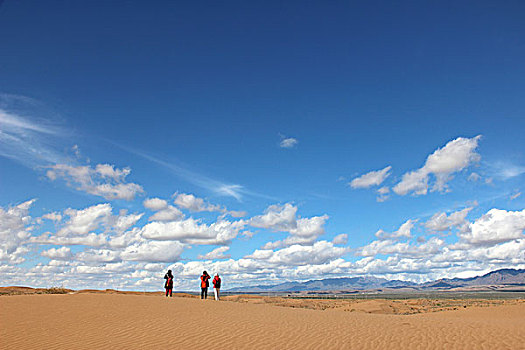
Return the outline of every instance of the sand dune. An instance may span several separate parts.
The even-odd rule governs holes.
[[[193,298],[176,297],[169,299],[156,295],[130,295],[110,293],[80,293],[59,295],[20,295],[0,297],[0,349],[160,349],[164,348],[189,349],[211,347],[225,349],[463,349],[525,349],[525,301],[506,302],[488,307],[470,306],[448,311],[419,313],[410,315],[394,315],[391,301],[372,300],[356,301],[352,307],[336,301],[321,301],[328,305],[332,302],[336,307],[325,307],[318,301],[292,300],[288,306],[278,299],[239,297],[228,297],[229,301],[218,302]],[[319,306],[305,307],[308,302]]]

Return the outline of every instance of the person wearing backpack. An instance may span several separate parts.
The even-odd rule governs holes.
[[[207,272],[208,271],[203,271],[203,273],[200,278],[201,280],[201,299],[207,299],[207,295],[209,284],[209,279],[211,278]]]
[[[220,294],[219,296],[221,285],[221,278],[220,278],[218,273],[217,273],[214,278],[212,282],[213,282],[215,299],[217,301],[221,300],[220,299]]]
[[[169,271],[165,274],[164,279],[166,280],[165,285],[166,293],[166,297],[172,297],[173,281],[173,277],[172,272],[171,270],[167,270]]]

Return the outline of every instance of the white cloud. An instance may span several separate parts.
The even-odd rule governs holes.
[[[247,214],[247,212],[245,211],[235,211],[232,210],[228,211],[228,214],[234,218],[241,218],[246,216]]]
[[[512,200],[513,200],[521,196],[521,192],[518,192],[514,194],[509,197],[511,201]]]
[[[75,259],[77,261],[85,262],[106,263],[117,262],[121,261],[120,256],[122,252],[108,249],[90,249],[76,254]]]
[[[324,224],[329,217],[326,215],[307,218],[301,218],[296,221],[296,227],[287,231],[291,234],[282,241],[270,242],[265,245],[265,248],[272,249],[298,244],[303,245],[309,245],[314,243],[319,237],[325,233]]]
[[[425,224],[426,228],[432,231],[444,231],[449,230],[454,227],[461,227],[466,224],[467,224],[466,217],[473,208],[469,207],[459,211],[454,212],[448,215],[443,212],[434,214]]]
[[[245,224],[243,220],[231,222],[226,220],[222,221],[218,221],[208,225],[192,218],[181,221],[163,222],[152,222],[144,226],[141,231],[141,235],[147,239],[166,241],[170,240],[174,241],[178,241],[190,244],[198,244],[221,245],[229,244],[233,239],[239,235],[240,231],[244,228]]]
[[[63,245],[85,245],[97,247],[104,246],[110,242],[123,235],[125,231],[134,226],[143,215],[142,213],[136,214],[127,214],[127,210],[121,210],[118,215],[113,215],[111,205],[107,203],[103,203],[78,210],[70,208],[66,209],[61,216],[67,218],[58,229],[56,233],[47,232],[30,238],[31,243]]]
[[[88,246],[99,247],[104,246],[108,244],[108,237],[103,234],[90,233],[85,235],[79,236],[58,236],[48,232],[40,235],[36,236],[30,238],[29,242],[33,243],[44,244],[63,245],[67,246],[72,245],[84,245]]]
[[[149,221],[174,221],[182,219],[184,215],[179,209],[167,204],[169,203],[165,200],[157,198],[150,198],[143,202],[144,207],[157,212],[155,214],[149,217]]]
[[[308,245],[314,243],[319,236],[325,233],[324,224],[329,217],[326,215],[320,216],[316,216],[309,218],[296,218],[297,207],[288,203],[284,205],[272,205],[268,207],[263,215],[252,217],[247,223],[254,227],[263,228],[275,231],[288,232],[289,236],[282,240],[274,242],[269,242],[264,245],[263,249],[274,249],[297,244]]]
[[[59,153],[55,151],[55,145],[65,132],[58,127],[50,123],[53,118],[31,118],[26,115],[32,115],[34,111],[12,112],[6,108],[13,105],[13,98],[4,94],[0,94],[0,156],[6,157],[12,159],[32,168],[36,166],[57,162],[63,158]],[[17,96],[14,100],[21,100]]]
[[[174,204],[175,204],[181,208],[186,209],[192,212],[201,212],[205,211],[212,212],[226,212],[222,207],[218,205],[214,205],[207,203],[201,198],[196,197],[190,194],[179,193],[174,200]]]
[[[126,210],[121,210],[118,216],[114,217],[110,220],[110,224],[113,229],[118,232],[122,232],[125,231],[136,224],[142,217],[144,213],[136,214],[129,214],[128,216]]]
[[[405,173],[402,178],[402,181],[393,187],[394,192],[400,195],[405,195],[412,192],[416,195],[422,195],[427,194],[429,185],[428,184],[430,174],[434,175],[436,180],[431,190],[443,192],[447,189],[447,182],[451,180],[453,174],[462,170],[474,163],[480,161],[480,155],[475,152],[481,136],[477,136],[473,138],[464,138],[460,137],[447,143],[443,148],[439,148],[435,152],[428,156],[424,166],[419,169]]]
[[[468,180],[468,181],[472,181],[473,182],[477,181],[482,178],[481,177],[480,175],[474,172],[473,172],[469,175]]]
[[[523,232],[525,228],[525,210],[519,211],[509,211],[497,209],[491,209],[481,217],[469,225],[465,231],[457,234],[463,242],[474,245],[495,245],[495,244],[524,238]]]
[[[352,188],[368,188],[372,186],[377,186],[381,185],[386,178],[390,175],[391,166],[384,167],[384,169],[376,171],[371,171],[354,179],[349,183]]]
[[[279,146],[282,148],[291,148],[295,147],[298,143],[298,141],[296,138],[290,137],[282,137],[282,139],[280,142]]]
[[[127,246],[121,254],[121,258],[124,260],[133,261],[160,262],[173,262],[178,261],[180,256],[184,249],[184,245],[178,242],[168,241],[147,241]]]
[[[233,197],[239,201],[242,199],[242,195],[243,193],[247,193],[244,189],[244,187],[240,185],[230,184],[223,184],[213,189],[215,190],[213,191],[220,195]]]
[[[70,248],[66,247],[62,247],[58,248],[52,248],[48,250],[46,250],[42,252],[41,253],[42,256],[47,257],[54,260],[67,260],[71,258],[72,254]]]
[[[151,221],[174,221],[182,219],[184,216],[182,212],[178,209],[177,208],[170,205],[166,208],[158,211],[148,219]]]
[[[65,210],[64,213],[69,219],[64,226],[57,233],[58,236],[76,235],[84,235],[99,228],[101,224],[106,223],[112,215],[112,208],[109,203],[95,205],[81,210],[72,209],[70,208]]]
[[[390,194],[390,188],[387,186],[383,186],[377,190],[378,195],[379,194],[377,198],[376,196],[376,201],[379,202],[384,202],[390,198],[389,192]]]
[[[114,165],[104,164],[97,164],[94,169],[90,166],[74,166],[66,164],[56,164],[48,167],[49,169],[46,174],[49,179],[53,181],[59,178],[63,178],[69,186],[75,187],[77,190],[82,191],[111,200],[117,199],[130,200],[134,199],[136,195],[144,193],[143,189],[139,184],[125,182],[127,177],[131,171],[129,168],[117,169]]]
[[[347,243],[348,241],[348,235],[346,234],[340,234],[335,237],[334,238],[332,241],[333,244],[341,244],[343,245]]]
[[[20,263],[24,261],[23,255],[29,251],[26,247],[22,246],[31,235],[31,223],[32,219],[28,211],[35,201],[35,199],[33,199],[6,209],[0,207],[0,261],[3,261],[13,263]]]
[[[257,250],[245,258],[257,260],[262,260],[275,265],[290,265],[294,266],[312,264],[322,264],[340,257],[348,252],[347,248],[334,246],[333,242],[319,241],[310,246],[294,245],[276,251],[268,250]]]
[[[412,220],[410,219],[403,223],[397,231],[393,233],[389,233],[382,230],[378,230],[375,234],[376,237],[383,240],[388,240],[400,238],[410,238],[411,236],[411,230],[413,229],[414,225],[417,220]]]
[[[480,262],[483,264],[494,263],[513,264],[517,265],[525,263],[525,239],[517,239],[510,241],[490,247],[479,247],[474,249],[470,248],[465,253],[466,258]]]
[[[431,258],[433,254],[437,254],[444,245],[444,241],[436,237],[432,237],[429,241],[421,244],[411,244],[407,242],[398,242],[394,240],[376,240],[365,246],[358,249],[356,255],[361,256],[370,257],[378,255],[389,255],[415,257],[424,257]]]
[[[282,206],[276,205],[272,205],[268,207],[265,211],[263,215],[253,217],[249,220],[249,224],[254,227],[269,229],[275,231],[287,231],[297,228],[297,223],[296,216],[297,208],[289,203]]]
[[[168,205],[167,201],[159,198],[149,198],[143,201],[143,206],[148,209],[155,211],[161,210],[166,208],[169,206]]]
[[[42,216],[42,218],[43,218],[57,222],[60,222],[62,219],[62,215],[56,212],[52,212],[54,213],[49,213]]]
[[[223,246],[215,249],[203,255],[199,255],[197,258],[199,259],[206,260],[230,259],[230,254],[224,254],[229,250],[229,246]]]
[[[517,165],[511,163],[507,161],[497,161],[499,162],[489,163],[489,170],[493,176],[499,179],[503,180],[507,180],[512,178],[517,177],[525,173],[525,166]]]
[[[132,149],[121,146],[120,147],[134,154],[164,167],[171,171],[174,174],[183,178],[187,181],[202,188],[209,190],[217,194],[225,196],[230,196],[240,201],[245,193],[254,196],[264,197],[265,196],[246,190],[242,185],[225,183],[194,172],[172,163],[163,160],[148,154]]]

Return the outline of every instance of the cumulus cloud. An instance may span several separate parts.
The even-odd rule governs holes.
[[[168,205],[167,201],[159,198],[149,198],[143,201],[143,206],[148,209],[155,211],[165,209],[169,206]]]
[[[170,205],[166,208],[158,211],[153,215],[149,217],[150,222],[151,221],[174,221],[182,219],[184,216],[182,212],[178,209],[177,208]]]
[[[375,234],[375,236],[379,238],[379,239],[386,240],[401,238],[410,238],[411,236],[411,232],[413,228],[415,223],[418,220],[412,220],[410,219],[403,223],[398,230],[392,233],[388,233],[388,232],[382,230],[378,230]]]
[[[67,260],[69,259],[73,256],[69,247],[63,247],[65,246],[58,248],[52,248],[41,252],[41,255],[48,258],[55,260]]]
[[[201,212],[205,211],[212,212],[226,212],[222,207],[218,205],[214,205],[207,203],[201,198],[196,197],[191,194],[187,194],[181,193],[176,195],[174,202],[178,207],[188,210],[192,212]]]
[[[121,257],[120,259],[121,252],[119,251],[108,249],[89,249],[75,255],[75,260],[80,262],[103,263],[108,263],[117,262],[121,261]]]
[[[113,207],[108,203],[102,203],[82,209],[76,209],[68,208],[60,215],[65,218],[55,233],[48,232],[30,238],[31,243],[63,245],[84,245],[98,247],[107,245],[111,240],[115,239],[115,233],[119,236],[124,234],[124,232],[133,226],[139,221],[143,214],[128,214],[126,210],[122,210],[116,215],[112,215]]]
[[[319,237],[325,233],[324,224],[329,217],[326,215],[321,216],[317,216],[309,218],[301,218],[296,220],[296,227],[288,230],[290,235],[283,240],[274,242],[268,242],[263,248],[274,249],[297,244],[306,245],[313,244]]]
[[[425,224],[426,228],[432,231],[444,231],[449,230],[454,227],[461,227],[468,223],[466,220],[466,216],[474,208],[470,207],[462,210],[451,213],[447,216],[447,214],[443,212],[434,214]]]
[[[74,187],[78,190],[110,200],[118,199],[129,200],[134,199],[136,195],[144,193],[143,188],[138,184],[126,182],[126,178],[131,172],[130,168],[117,169],[114,165],[104,164],[99,164],[94,167],[88,166],[74,166],[66,164],[56,164],[48,167],[46,175],[50,180],[54,181],[59,178],[63,178],[69,186]]]
[[[269,242],[264,245],[263,249],[274,249],[297,244],[305,245],[309,245],[316,241],[319,236],[325,234],[324,225],[329,217],[326,215],[307,218],[301,218],[296,216],[297,208],[289,203],[282,205],[270,205],[265,211],[263,215],[256,216],[248,220],[248,224],[254,227],[269,229],[273,231],[288,232],[289,236],[282,240],[273,242]]]
[[[62,215],[56,212],[52,212],[54,213],[48,213],[43,215],[42,218],[57,222],[60,222],[62,219]]]
[[[148,198],[143,203],[144,207],[151,210],[156,212],[155,214],[149,217],[149,221],[172,221],[181,220],[185,215],[177,208],[173,206],[169,205],[167,201],[162,199],[156,198]]]
[[[30,251],[23,245],[31,235],[32,226],[31,225],[32,218],[29,214],[29,210],[36,200],[33,199],[5,209],[0,206],[0,261],[12,263],[20,263],[26,260],[23,255]]]
[[[152,222],[144,226],[141,231],[141,235],[147,239],[163,241],[178,241],[190,244],[198,244],[221,245],[229,244],[234,238],[238,236],[241,230],[246,226],[244,220],[230,222],[226,220],[214,222],[208,225],[192,218],[189,218],[181,221],[163,222]]]
[[[492,245],[513,240],[524,238],[523,232],[525,228],[525,210],[519,211],[509,211],[497,209],[492,209],[474,222],[469,224],[465,231],[458,233],[461,240],[472,245]]]
[[[206,260],[215,260],[226,259],[230,259],[231,255],[229,254],[224,254],[229,250],[229,246],[223,246],[215,249],[203,255],[198,255],[197,259]]]
[[[432,186],[431,191],[438,191],[442,192],[447,190],[447,182],[453,178],[453,174],[462,170],[474,163],[480,161],[480,156],[476,151],[481,135],[471,138],[466,138],[460,137],[447,143],[444,147],[437,149],[435,152],[428,156],[424,166],[419,169],[405,173],[399,183],[393,187],[394,192],[399,195],[404,195],[412,193],[416,195],[423,195],[427,194],[429,187],[429,180],[430,175],[434,175],[435,179],[434,185]]]
[[[294,245],[276,251],[270,250],[256,250],[246,258],[265,261],[272,264],[279,265],[292,265],[294,266],[312,264],[322,264],[340,257],[348,252],[347,248],[334,246],[333,242],[319,241],[310,246]]]
[[[173,262],[178,261],[180,256],[184,249],[184,245],[182,243],[174,241],[145,241],[147,242],[142,242],[126,247],[120,256],[123,260],[136,261],[159,262]]]
[[[440,248],[444,245],[444,241],[436,237],[432,237],[429,241],[419,244],[412,244],[408,242],[398,242],[394,240],[376,240],[365,246],[358,249],[356,255],[361,256],[370,257],[378,255],[392,255],[392,254],[400,256],[417,257],[428,257],[439,252]]]
[[[372,186],[377,186],[381,185],[386,178],[390,175],[391,166],[387,166],[383,170],[371,171],[358,177],[354,179],[349,183],[352,188],[368,188]]]
[[[64,226],[56,234],[60,236],[75,235],[84,235],[94,230],[99,228],[101,224],[106,223],[112,215],[112,208],[110,204],[106,203],[96,205],[80,210],[70,208],[65,210],[64,213],[69,219]]]
[[[340,234],[335,237],[334,238],[332,241],[333,244],[339,244],[343,245],[347,243],[348,241],[348,235],[346,234]]]
[[[383,186],[377,190],[378,195],[379,194],[377,198],[376,197],[377,202],[383,202],[389,199],[390,197],[389,192],[390,194],[390,188],[387,186]]]
[[[123,232],[127,230],[131,227],[135,225],[142,217],[144,213],[134,214],[130,214],[128,215],[126,210],[120,210],[119,215],[110,217],[109,223],[112,229],[118,232]]]
[[[253,217],[249,220],[249,224],[254,227],[269,229],[275,231],[287,231],[297,228],[297,223],[296,216],[297,208],[289,203],[284,204],[286,205],[272,205],[268,207],[265,211],[263,215]]]
[[[298,141],[296,138],[290,137],[286,137],[282,135],[281,136],[281,140],[279,146],[282,148],[291,148],[295,147],[298,143]]]

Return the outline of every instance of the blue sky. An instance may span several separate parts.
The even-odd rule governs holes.
[[[442,277],[471,276],[502,267],[525,267],[525,197],[522,193],[525,174],[525,98],[525,25],[522,19],[525,5],[517,0],[500,3],[485,1],[453,3],[323,2],[156,2],[4,1],[0,6],[0,233],[1,285],[54,286],[156,290],[161,286],[164,269],[174,269],[177,289],[192,289],[202,269],[223,274],[226,287],[329,277],[366,275],[420,281]]]

